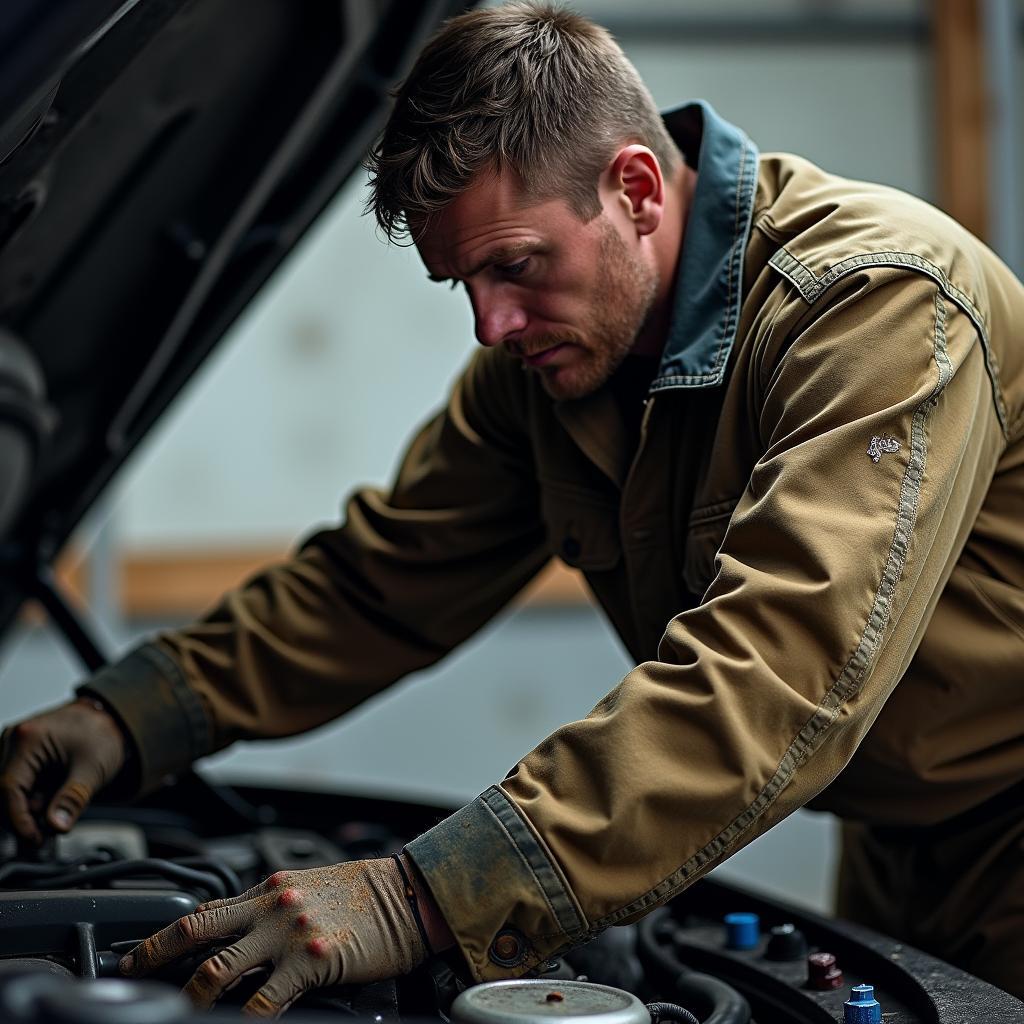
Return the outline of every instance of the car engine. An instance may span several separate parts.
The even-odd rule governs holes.
[[[137,942],[206,901],[240,893],[273,872],[390,854],[446,813],[444,808],[333,794],[215,786],[192,774],[136,808],[96,805],[68,835],[51,838],[40,851],[17,847],[9,836],[0,847],[0,1019],[58,1024],[178,1024],[201,1019],[236,1017],[242,1004],[267,979],[265,971],[248,975],[211,1014],[197,1015],[177,991],[213,948],[141,982],[119,978],[116,963]],[[535,980],[472,986],[455,956],[438,957],[407,977],[367,986],[344,986],[308,993],[285,1015],[296,1023],[355,1017],[381,1024],[426,1020],[474,1024],[542,1024],[553,1017],[587,1020],[588,1024],[642,1024],[674,1021],[710,1024],[822,1024],[838,1021],[881,1021],[897,1024],[1024,1021],[1024,1003],[958,970],[863,928],[823,918],[705,879],[635,925],[614,928],[547,965]]]

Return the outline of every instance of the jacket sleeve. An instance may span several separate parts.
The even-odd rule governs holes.
[[[390,492],[364,489],[349,499],[344,525],[312,535],[291,561],[265,571],[225,597],[205,618],[190,627],[165,633],[92,678],[81,689],[102,699],[123,723],[138,753],[142,790],[236,739],[289,735],[317,726],[343,713],[406,674],[435,662],[491,618],[547,562],[547,553],[520,390],[515,387],[521,373],[508,373],[502,353],[480,352],[454,387],[447,408],[420,431],[408,448]]]
[[[766,335],[760,373],[750,392],[766,396],[755,410],[763,450],[732,518],[717,559],[715,578],[699,605],[669,621],[656,660],[638,666],[582,720],[562,727],[521,760],[504,781],[415,841],[409,847],[478,980],[516,975],[613,924],[631,922],[665,901],[818,793],[842,770],[905,670],[973,520],[1003,444],[980,343],[972,324],[926,277],[901,270],[872,269],[844,278],[810,308],[794,296],[799,311],[781,336]]]

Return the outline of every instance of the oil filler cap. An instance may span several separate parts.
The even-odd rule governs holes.
[[[634,995],[613,987],[573,980],[551,981],[531,979],[515,979],[481,984],[468,989],[457,997],[451,1008],[451,1019],[458,1024],[547,1024],[559,1020],[571,1021],[575,1024],[650,1024],[651,1016],[644,1004]]]

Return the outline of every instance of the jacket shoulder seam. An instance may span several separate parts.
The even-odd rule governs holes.
[[[813,304],[830,288],[843,278],[862,268],[871,266],[905,268],[924,274],[934,280],[942,292],[964,312],[972,322],[981,341],[995,406],[1004,437],[1009,437],[1014,426],[1008,422],[1008,413],[1000,382],[1000,369],[997,358],[993,350],[983,315],[968,294],[953,284],[942,268],[917,254],[896,250],[861,254],[849,257],[832,266],[824,274],[816,275],[788,249],[782,247],[769,259],[769,265],[794,285],[808,304]]]

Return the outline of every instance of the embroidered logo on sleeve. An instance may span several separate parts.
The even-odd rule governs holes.
[[[901,447],[899,442],[894,438],[888,435],[873,436],[867,449],[867,453],[875,464],[879,463],[883,453],[894,453],[899,452]]]

